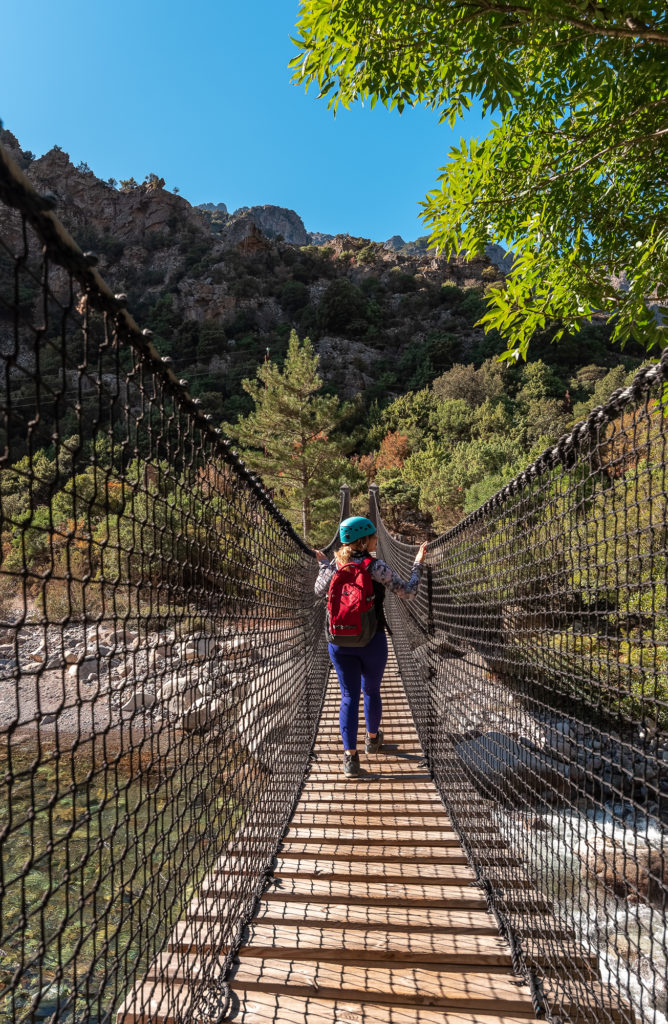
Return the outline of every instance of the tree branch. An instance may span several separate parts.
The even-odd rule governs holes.
[[[637,23],[632,27],[628,26],[622,27],[617,26],[608,28],[570,16],[545,11],[545,16],[549,21],[571,25],[588,34],[614,38],[641,39],[646,42],[653,42],[668,46],[668,33],[650,29]],[[535,10],[529,6],[493,3],[488,0],[469,0],[459,6],[464,7],[478,6],[481,13],[494,13],[510,15],[520,13],[528,15],[531,20],[535,20]]]

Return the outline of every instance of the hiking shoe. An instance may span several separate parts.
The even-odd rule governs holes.
[[[349,754],[351,753],[344,753],[343,766],[344,774],[348,777],[357,777],[360,773],[360,764],[359,753]]]
[[[365,752],[368,754],[373,754],[378,753],[382,746],[383,738],[383,731],[379,729],[375,738],[371,738],[367,731],[365,745]]]

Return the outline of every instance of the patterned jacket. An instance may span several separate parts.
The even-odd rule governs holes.
[[[414,600],[417,594],[423,569],[423,563],[414,563],[410,579],[405,581],[381,559],[376,559],[369,568],[370,575],[375,582],[384,586],[399,597],[408,601]],[[332,579],[336,570],[335,562],[320,563],[319,573],[315,583],[315,595],[321,597],[327,594]],[[360,561],[368,554],[364,552],[354,557],[350,561]]]

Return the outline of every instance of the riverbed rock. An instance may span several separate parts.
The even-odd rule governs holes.
[[[628,850],[616,844],[608,844],[593,856],[592,869],[598,880],[616,895],[626,899],[630,902],[646,902],[659,907],[665,906],[668,901],[668,849],[642,849]]]
[[[195,661],[200,661],[209,659],[217,653],[217,640],[213,637],[200,637],[196,639],[188,641],[181,645],[180,652],[181,656],[188,662]]]
[[[543,794],[546,787],[556,794],[563,794],[582,781],[580,769],[542,751],[519,742],[504,732],[492,731],[480,736],[465,740],[454,747],[461,762],[484,789],[494,791],[506,798],[523,797],[527,795]]]
[[[151,689],[142,689],[135,691],[121,707],[121,711],[125,713],[132,712],[145,708],[152,708],[156,702],[156,695]]]
[[[71,664],[68,670],[68,674],[73,678],[77,678],[81,681],[87,681],[93,676],[99,674],[99,662],[97,658],[85,660],[78,664]]]
[[[199,697],[192,705],[184,715],[180,723],[181,727],[189,732],[214,722],[223,711],[223,702],[219,700]]]

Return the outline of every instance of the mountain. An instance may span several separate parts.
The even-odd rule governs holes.
[[[163,180],[153,173],[143,183],[102,181],[84,164],[76,166],[58,146],[38,158],[22,150],[11,132],[1,131],[0,140],[39,191],[56,196],[56,213],[83,249],[97,252],[100,271],[114,289],[128,294],[129,307],[140,323],[153,329],[157,345],[191,381],[191,388],[217,417],[230,419],[249,408],[240,380],[252,375],[269,347],[272,358],[283,358],[291,328],[311,336],[321,357],[321,368],[329,388],[348,398],[360,393],[366,403],[425,384],[458,360],[469,360],[484,341],[482,332],[472,326],[483,310],[482,292],[503,277],[490,257],[447,260],[426,249],[426,238],[407,244],[398,235],[384,243],[343,235],[308,234],[297,212],[268,204],[229,212],[225,203],[207,203],[194,208],[184,198],[165,189]]]

